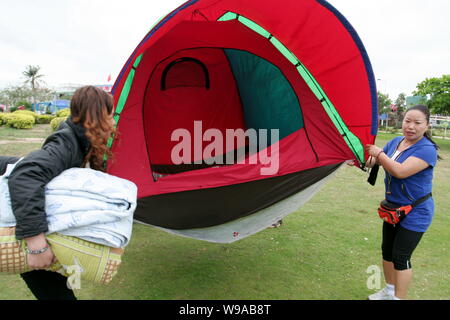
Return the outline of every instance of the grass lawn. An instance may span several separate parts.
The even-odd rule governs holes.
[[[0,127],[0,140],[10,140],[24,138],[45,138],[52,132],[50,126],[47,124],[36,124],[33,129],[25,129],[19,130],[14,128],[10,128],[3,126]]]
[[[0,155],[15,156],[21,157],[24,156],[33,150],[39,149],[42,145],[43,140],[51,133],[51,129],[49,125],[41,124],[36,126],[32,129],[26,129],[20,130],[13,128],[8,128],[4,126],[0,126]]]
[[[265,230],[255,235],[232,244],[215,244],[175,236],[151,227],[135,224],[132,240],[123,257],[123,263],[118,274],[108,286],[97,286],[83,282],[81,290],[76,291],[78,298],[83,299],[297,299],[364,299],[375,290],[368,289],[367,280],[372,274],[366,273],[369,266],[381,266],[381,222],[375,210],[384,193],[382,170],[375,187],[371,186],[366,182],[368,174],[356,168],[343,166],[329,183],[308,203],[284,219],[283,225],[278,228]],[[414,279],[410,289],[409,299],[450,299],[450,256],[449,251],[450,219],[448,214],[450,207],[450,141],[435,139],[441,146],[441,154],[445,159],[439,162],[435,171],[434,190],[436,213],[433,223],[413,255]],[[1,274],[0,279],[0,299],[34,299],[19,276]],[[15,150],[0,143],[0,155],[10,155],[7,151],[11,150],[17,155],[27,154],[25,149]],[[379,134],[377,144],[381,146],[394,136],[389,134]],[[35,149],[37,145],[28,145],[28,151]],[[4,139],[4,131],[0,131],[0,140]]]

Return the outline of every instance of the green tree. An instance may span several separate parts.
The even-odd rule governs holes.
[[[391,112],[391,116],[394,120],[395,122],[394,127],[398,129],[399,128],[401,128],[401,124],[403,120],[403,113],[406,108],[406,94],[404,93],[400,93],[394,103],[396,108]]]
[[[384,109],[389,108],[392,103],[392,100],[390,99],[388,94],[384,94],[379,91],[378,92],[378,109],[379,113],[383,113],[389,111]]]
[[[4,89],[0,91],[0,102],[4,104],[9,106],[16,107],[18,102],[21,101],[28,101],[30,98],[32,94],[31,90],[29,88],[22,86],[19,86],[15,87],[9,87]]]
[[[23,73],[25,77],[25,83],[30,85],[32,92],[32,103],[34,104],[36,101],[36,93],[37,89],[43,82],[42,77],[43,79],[44,75],[40,74],[40,68],[41,67],[37,66],[28,65]]]
[[[31,89],[25,86],[16,86],[14,87],[10,87],[0,90],[0,103],[8,106],[15,107],[22,105],[25,101],[29,102],[32,101],[33,96],[40,101],[45,101],[52,100],[54,93],[50,90],[46,88],[41,88],[35,89],[34,94]]]
[[[26,109],[24,110],[28,110],[32,111],[32,105],[27,101],[19,101],[16,103],[16,107],[22,106]]]
[[[430,99],[427,101],[427,105],[433,113],[438,114],[450,114],[450,75],[444,75],[439,78],[427,78],[416,86],[417,90],[412,93],[418,95],[429,95]]]
[[[406,94],[404,93],[400,93],[395,101],[395,104],[397,108],[397,112],[399,112],[399,113],[404,111],[406,106]]]
[[[30,84],[32,90],[34,90],[39,87],[39,85],[43,82],[41,78],[45,76],[41,74],[40,73],[40,68],[41,67],[37,66],[28,65],[23,73],[26,79],[25,82]]]

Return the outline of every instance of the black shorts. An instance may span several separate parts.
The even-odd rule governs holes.
[[[413,252],[420,241],[424,233],[412,231],[404,228],[399,225],[395,226],[385,222],[384,221],[383,226],[382,254],[384,261],[393,262],[395,270],[404,270],[412,268],[410,260]]]

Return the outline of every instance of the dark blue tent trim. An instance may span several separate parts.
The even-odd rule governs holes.
[[[371,93],[372,109],[372,119],[371,134],[376,136],[378,129],[378,103],[376,83],[374,74],[373,69],[366,50],[359,36],[356,31],[346,18],[335,8],[331,4],[324,0],[315,0],[320,4],[326,8],[334,14],[344,26],[350,34],[355,42],[360,52],[364,62],[370,86]]]

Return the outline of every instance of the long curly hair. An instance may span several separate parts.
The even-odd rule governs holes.
[[[85,158],[84,165],[88,162],[91,168],[96,170],[105,171],[104,160],[105,154],[108,158],[112,158],[112,153],[110,149],[107,145],[108,139],[112,137],[116,132],[113,119],[114,101],[112,95],[99,88],[92,86],[85,86],[76,90],[71,100],[70,106],[71,116],[73,123],[82,125],[86,130],[86,136],[90,143],[90,148]]]

